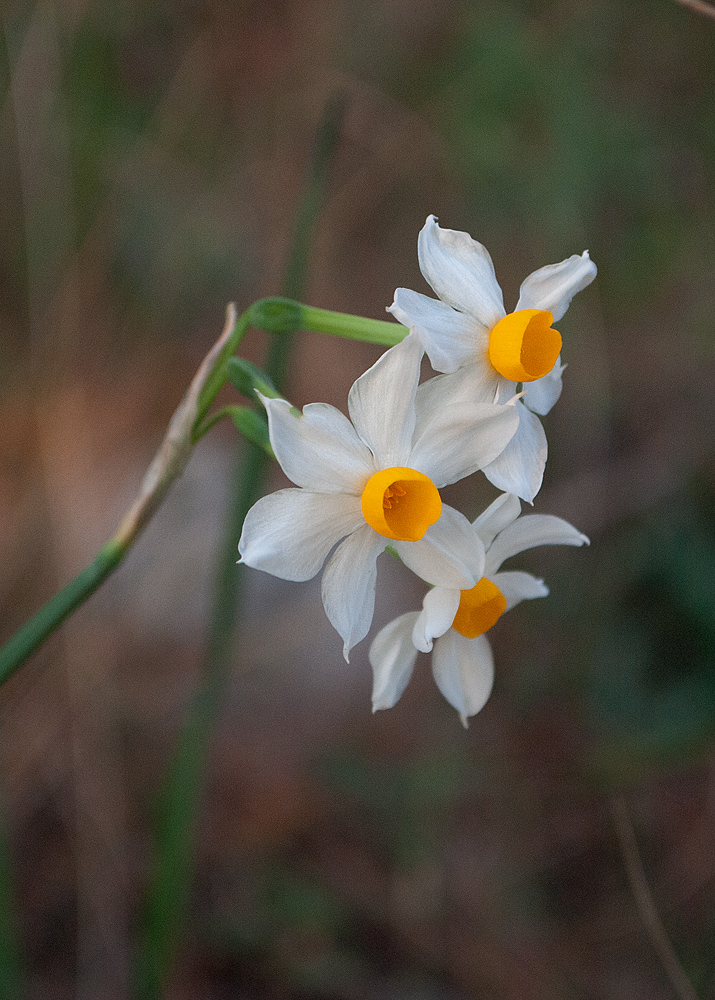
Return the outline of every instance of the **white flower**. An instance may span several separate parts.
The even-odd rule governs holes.
[[[460,372],[459,378],[468,380],[479,397],[504,402],[513,397],[517,383],[523,383],[524,397],[517,405],[520,418],[519,429],[503,452],[483,470],[494,486],[532,502],[540,487],[547,455],[547,441],[537,414],[546,415],[558,399],[562,390],[561,337],[550,325],[564,315],[573,296],[592,282],[597,270],[587,251],[535,271],[523,282],[515,311],[507,315],[490,256],[485,248],[464,232],[441,229],[434,216],[429,216],[417,240],[420,269],[439,299],[402,288],[396,290],[393,304],[388,309],[401,323],[415,328],[435,370],[444,373]]]
[[[484,546],[464,516],[442,502],[437,489],[467,476],[496,458],[516,430],[519,420],[514,405],[487,405],[471,395],[462,399],[458,393],[434,406],[429,381],[418,387],[423,348],[413,332],[386,353],[352,385],[348,402],[351,421],[329,404],[309,404],[298,418],[285,399],[262,399],[268,414],[271,445],[284,472],[299,489],[284,489],[259,500],[247,514],[239,544],[242,562],[287,580],[304,581],[314,577],[335,544],[346,536],[328,561],[322,580],[322,597],[327,616],[344,641],[344,655],[368,633],[373,616],[377,557],[391,542],[405,564],[429,583],[458,588],[471,587],[484,571]]]
[[[512,494],[503,494],[472,524],[472,531],[484,545],[486,552],[484,576],[470,589],[435,586],[425,595],[422,611],[403,614],[383,628],[372,643],[369,655],[374,674],[373,711],[394,706],[410,679],[418,651],[432,652],[432,671],[440,691],[458,712],[465,727],[468,718],[481,710],[490,695],[494,677],[493,652],[485,634],[501,615],[523,600],[547,596],[548,590],[542,581],[528,573],[517,571],[498,572],[502,563],[510,557],[532,547],[548,544],[588,545],[588,538],[563,519],[548,515],[528,515],[520,518],[520,500]]]

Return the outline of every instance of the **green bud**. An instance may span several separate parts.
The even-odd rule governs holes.
[[[244,359],[235,357],[228,359],[226,373],[227,378],[240,393],[250,399],[255,400],[255,390],[269,398],[281,398],[281,395],[267,374],[250,362]]]
[[[274,333],[288,333],[303,329],[303,305],[291,299],[274,297],[257,300],[250,308],[250,321],[252,325],[259,329]]]
[[[270,443],[267,420],[264,414],[246,407],[232,406],[227,409],[237,429],[245,438],[265,451],[273,458],[273,453]]]

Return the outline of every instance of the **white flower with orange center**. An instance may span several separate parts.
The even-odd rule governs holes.
[[[528,515],[520,518],[520,501],[515,495],[503,494],[471,526],[472,533],[484,545],[486,553],[483,576],[470,588],[435,586],[425,595],[422,611],[403,614],[383,628],[373,642],[369,654],[374,676],[373,693],[373,711],[394,707],[410,679],[418,651],[432,652],[432,669],[435,680],[442,694],[459,713],[464,724],[485,705],[493,687],[494,667],[491,646],[485,634],[503,614],[523,600],[547,596],[548,590],[543,581],[523,571],[498,571],[505,560],[532,547],[548,544],[588,545],[588,538],[567,522],[551,515]]]
[[[492,461],[506,445],[519,424],[515,406],[484,403],[470,393],[434,400],[429,381],[418,386],[423,348],[413,332],[386,353],[351,387],[348,403],[351,421],[329,404],[309,404],[299,417],[285,399],[262,399],[268,414],[271,445],[281,468],[298,489],[285,489],[260,499],[247,514],[239,544],[241,562],[287,580],[304,581],[316,575],[334,545],[344,538],[327,563],[322,581],[322,597],[327,616],[344,641],[344,655],[368,633],[373,617],[377,556],[391,543],[407,566],[429,583],[458,588],[472,587],[484,570],[484,546],[463,514],[442,503],[439,488],[467,476]]]
[[[481,398],[503,402],[512,397],[519,382],[525,392],[517,407],[520,419],[517,432],[502,453],[483,470],[496,487],[532,502],[540,487],[547,455],[547,439],[537,415],[546,415],[559,397],[562,389],[561,336],[551,325],[564,315],[574,295],[593,281],[597,270],[587,252],[535,271],[522,283],[515,311],[506,315],[502,293],[487,249],[464,232],[441,229],[434,216],[429,216],[418,238],[418,252],[421,271],[439,299],[398,287],[389,310],[401,323],[415,328],[436,372],[457,373],[453,378],[471,383],[472,391]]]

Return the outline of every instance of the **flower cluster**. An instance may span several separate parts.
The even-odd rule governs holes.
[[[520,516],[520,499],[532,502],[541,485],[547,453],[546,437],[538,415],[546,415],[561,394],[561,336],[551,325],[563,316],[574,294],[591,283],[597,271],[586,252],[536,271],[523,282],[515,311],[506,315],[489,253],[466,233],[442,229],[430,215],[418,238],[420,268],[438,300],[400,287],[389,310],[410,332],[355,382],[348,397],[349,418],[329,404],[309,404],[299,416],[286,400],[260,397],[267,411],[271,446],[282,469],[295,486],[262,498],[248,511],[239,545],[241,562],[287,580],[304,581],[313,577],[328,559],[322,578],[322,598],[327,616],[343,640],[345,657],[370,631],[374,610],[377,557],[390,545],[405,565],[430,586],[421,611],[402,615],[380,631],[369,650],[374,674],[373,710],[394,706],[409,680],[418,651],[431,652],[436,685],[465,721],[485,704],[493,684],[493,657],[485,634],[504,612],[523,600],[547,595],[545,583],[527,573],[499,570],[505,559],[543,543],[581,545],[589,540],[564,520],[544,514]],[[503,493],[472,525],[460,512],[443,503],[438,490],[479,470]],[[420,384],[421,363],[425,352],[437,374]]]

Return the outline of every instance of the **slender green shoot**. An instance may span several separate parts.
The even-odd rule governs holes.
[[[5,819],[2,815],[0,821],[0,1000],[14,1000],[23,996],[22,980],[23,976],[17,937],[17,929],[14,917],[13,892]]]
[[[209,741],[227,682],[238,611],[238,597],[244,569],[236,566],[237,545],[247,511],[259,496],[267,462],[266,452],[251,444],[244,465],[237,465],[234,498],[218,558],[219,568],[212,622],[201,684],[182,727],[177,750],[160,799],[153,874],[146,900],[146,916],[136,969],[135,994],[138,1000],[159,1000],[163,995],[182,933],[191,883],[193,846]],[[298,214],[286,274],[285,291],[299,296],[307,271],[309,247],[321,200],[328,165],[337,141],[342,106],[334,103],[326,111],[326,118],[318,135],[309,180]],[[258,373],[270,395],[278,395],[274,385],[283,386],[294,328],[286,322],[271,344],[266,365],[267,377],[252,366],[226,361],[224,376],[229,370],[242,381]],[[255,324],[253,314],[249,309],[246,321]]]

